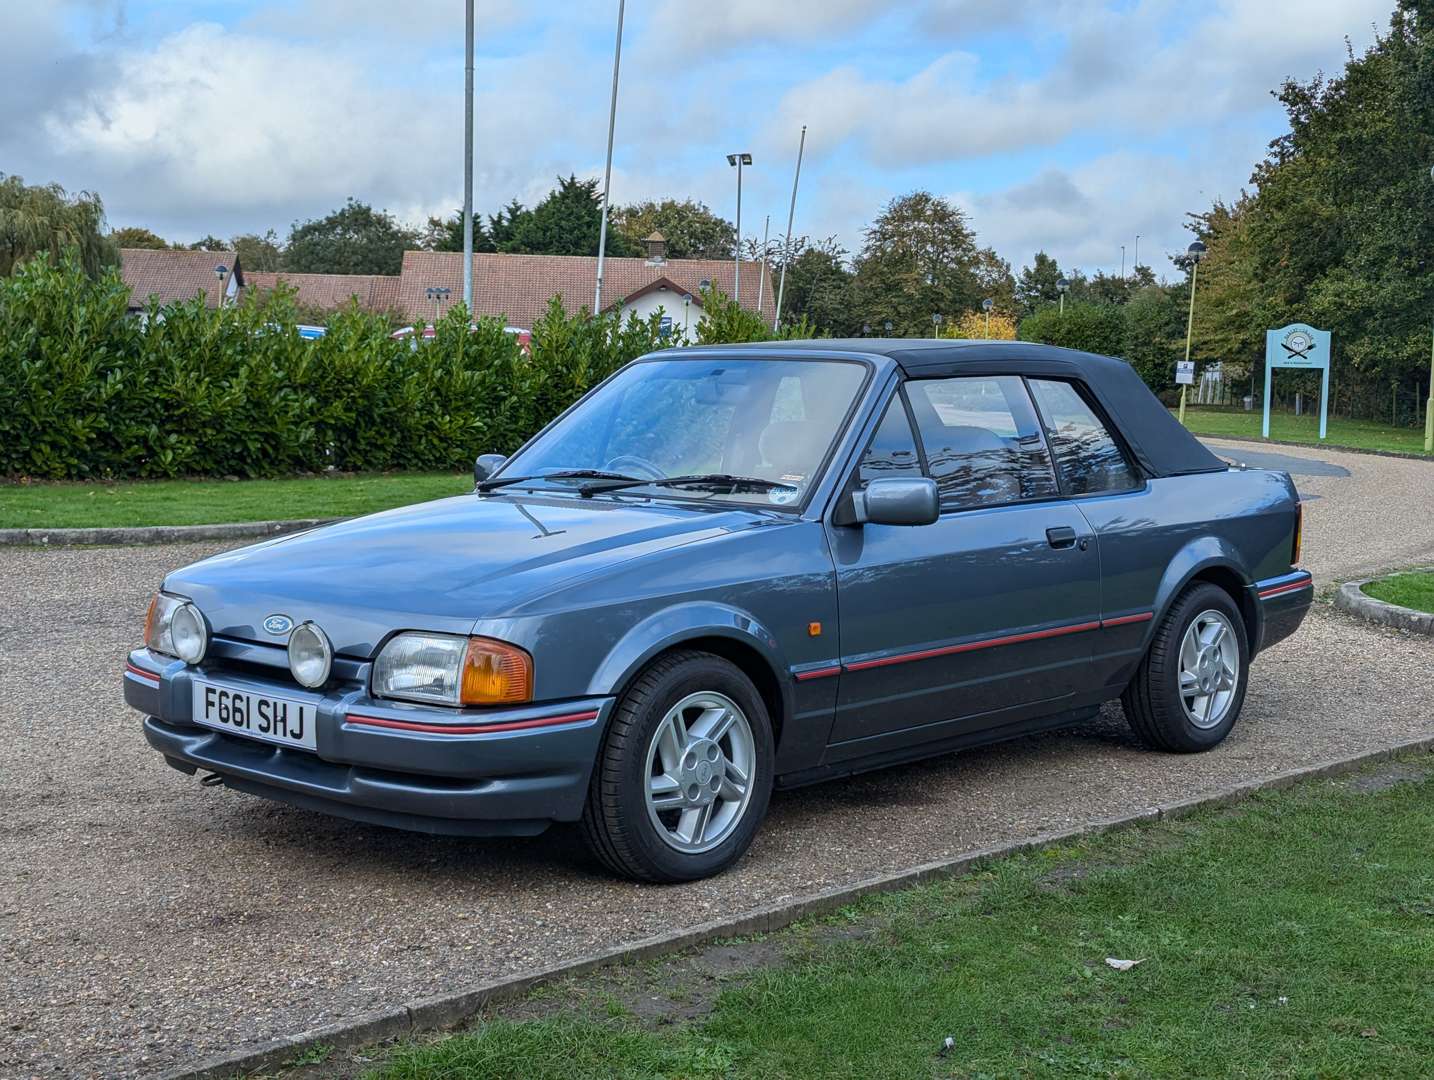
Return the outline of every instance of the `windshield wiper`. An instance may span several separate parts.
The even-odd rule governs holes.
[[[641,483],[648,482],[626,474],[596,469],[571,469],[539,474],[495,478],[483,481],[476,485],[476,490],[480,493],[519,483],[541,480],[562,479],[588,479],[627,483]]]
[[[706,487],[716,490],[726,490],[769,491],[783,489],[798,492],[798,487],[793,484],[759,478],[720,473],[682,475],[655,479],[624,478],[620,480],[615,478],[607,482],[586,484],[578,489],[581,496],[588,497],[594,494],[641,486],[681,486]]]

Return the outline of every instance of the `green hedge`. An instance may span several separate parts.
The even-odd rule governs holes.
[[[128,291],[116,273],[91,281],[76,264],[37,258],[0,281],[0,476],[49,478],[217,476],[274,476],[333,467],[343,470],[460,468],[484,451],[509,452],[596,382],[637,356],[665,345],[658,318],[567,316],[557,299],[533,329],[529,356],[498,319],[482,319],[476,332],[466,332],[466,313],[458,304],[440,321],[432,341],[391,340],[388,319],[351,308],[332,317],[325,337],[311,341],[298,337],[292,295],[277,293],[261,302],[208,310],[198,301],[151,307],[142,321],[127,314]]]

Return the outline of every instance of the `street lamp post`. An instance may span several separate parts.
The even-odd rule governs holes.
[[[229,272],[229,268],[222,264],[214,266],[214,272],[219,280],[219,287],[217,299],[217,307],[223,308],[225,300],[225,277]]]
[[[465,122],[463,232],[463,300],[471,319],[473,302],[473,213],[474,157],[474,55],[475,9],[474,0],[468,0],[466,7],[465,34]]]
[[[683,297],[684,309],[684,330],[683,335],[685,340],[689,340],[689,328],[690,306],[693,298],[690,293],[684,293]]]
[[[1424,449],[1426,453],[1434,452],[1434,337],[1431,337],[1431,355],[1429,393],[1426,403],[1426,415]],[[1431,166],[1430,173],[1432,179],[1434,179],[1434,166]]]
[[[1070,283],[1068,279],[1062,277],[1055,283],[1059,294],[1059,313],[1063,316],[1065,296],[1070,287]]]
[[[1187,337],[1185,353],[1185,361],[1189,364],[1193,329],[1193,315],[1198,266],[1206,251],[1206,245],[1197,239],[1187,247],[1187,257],[1191,264],[1191,288],[1189,310],[1187,321]],[[1182,383],[1179,410],[1179,420],[1183,426],[1185,420],[1187,385]]]
[[[748,152],[740,152],[726,155],[730,166],[735,166],[737,170],[736,237],[736,256],[734,264],[734,299],[740,304],[740,279],[741,245],[742,241],[741,222],[742,168],[752,164],[752,155]]]
[[[1138,272],[1139,265],[1138,250],[1140,234],[1136,234],[1134,241],[1133,266],[1136,272]]]
[[[982,302],[981,306],[985,314],[985,335],[986,339],[990,339],[990,324],[991,312],[994,306],[994,300],[990,298],[986,298]]]

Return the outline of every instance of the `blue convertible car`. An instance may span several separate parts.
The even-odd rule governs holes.
[[[658,882],[697,878],[728,867],[751,843],[774,787],[803,784],[1084,720],[1116,697],[1141,740],[1166,751],[1201,751],[1221,742],[1238,719],[1256,654],[1295,631],[1313,598],[1311,575],[1299,569],[1301,506],[1287,474],[1229,468],[1185,432],[1123,361],[1020,342],[830,341],[660,351],[620,369],[509,458],[480,457],[473,493],[361,518],[216,556],[171,574],[155,597],[123,682],[149,741],[176,769],[243,791],[368,822],[443,834],[536,834],[554,822],[579,822],[596,855],[616,872]]]

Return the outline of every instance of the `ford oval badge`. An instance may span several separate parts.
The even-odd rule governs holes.
[[[265,631],[272,635],[279,636],[285,635],[292,629],[293,623],[288,616],[281,614],[274,614],[267,617],[262,624]]]

